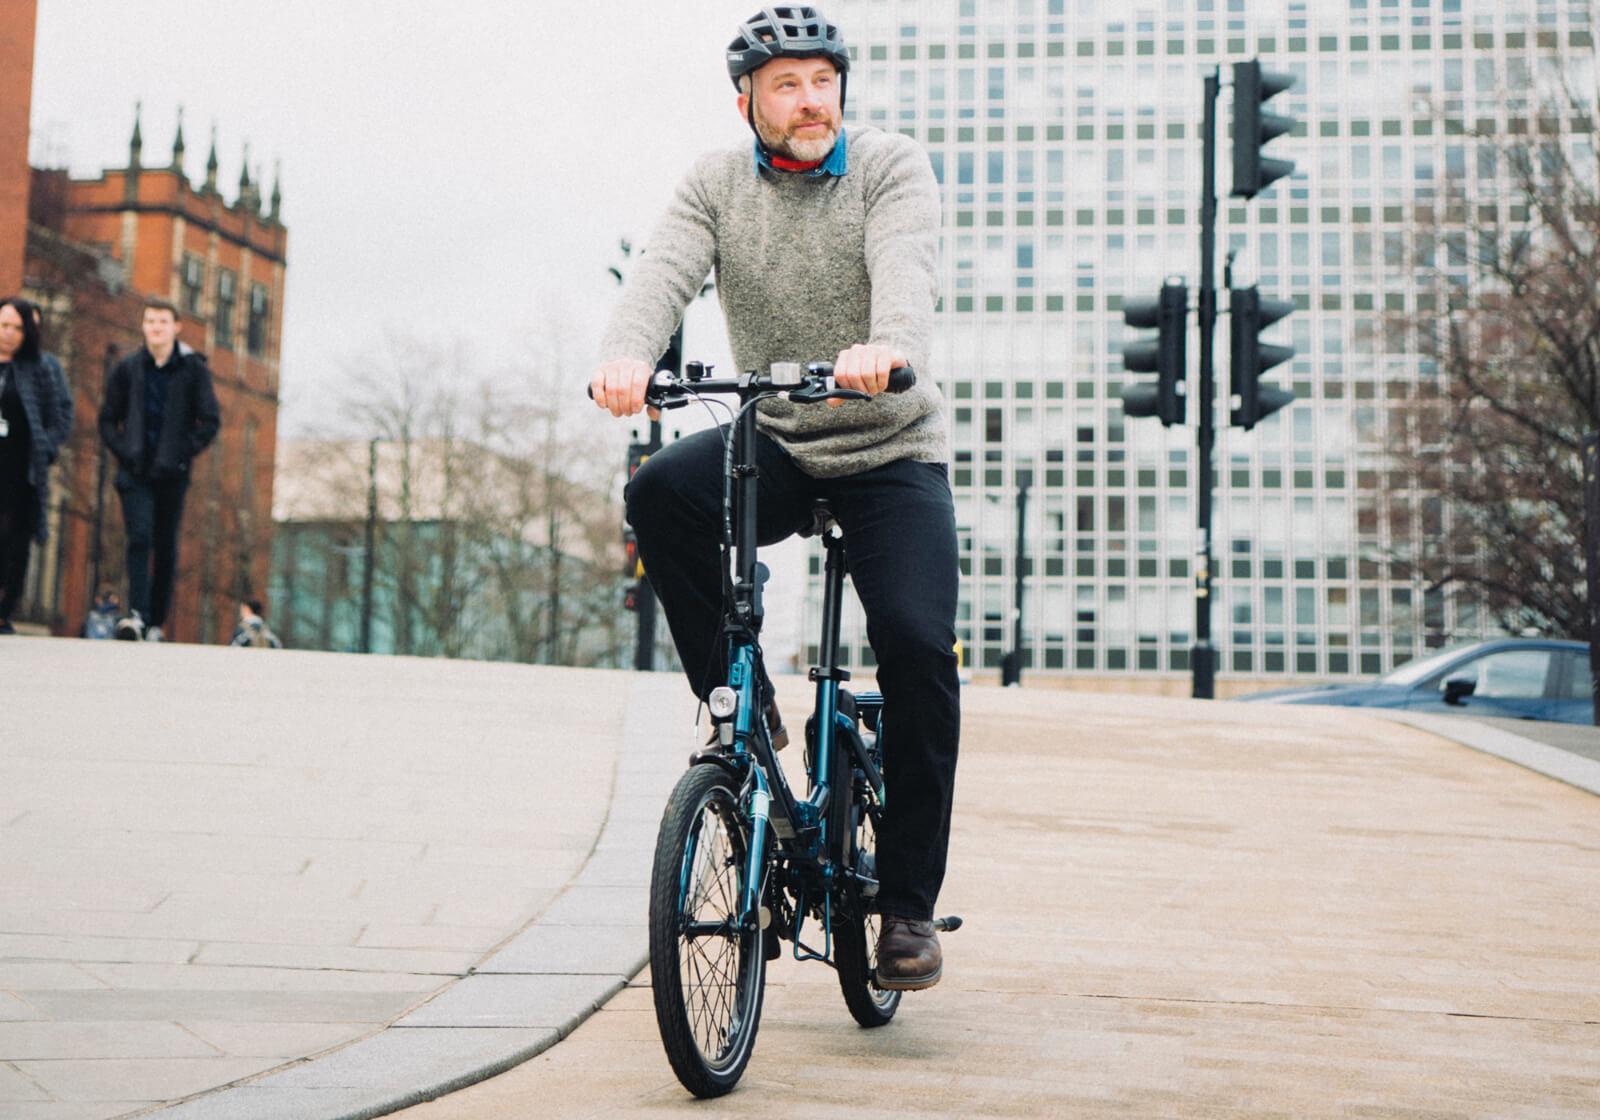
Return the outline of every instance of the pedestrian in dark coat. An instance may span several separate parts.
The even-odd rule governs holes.
[[[220,428],[220,411],[206,358],[176,339],[182,323],[177,308],[163,299],[147,299],[141,324],[146,344],[120,361],[109,374],[99,415],[100,436],[119,462],[115,483],[121,501],[126,532],[130,614],[119,622],[117,637],[129,640],[161,640],[176,577],[178,536],[192,459],[212,443]]]
[[[14,296],[0,302],[0,634],[15,633],[11,620],[23,592],[33,542],[47,541],[48,472],[71,432],[74,405],[58,362],[45,362],[37,309],[27,301]]]

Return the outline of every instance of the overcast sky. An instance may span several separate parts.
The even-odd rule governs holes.
[[[165,164],[182,104],[190,181],[203,180],[211,125],[216,123],[224,196],[236,195],[244,143],[271,183],[274,162],[282,160],[283,218],[290,231],[282,381],[288,431],[315,423],[340,365],[375,347],[388,331],[469,336],[489,365],[513,354],[529,332],[544,329],[552,303],[573,327],[579,354],[590,355],[617,288],[605,270],[619,261],[618,236],[643,241],[687,165],[703,150],[747,142],[721,54],[738,23],[758,7],[756,0],[697,0],[692,4],[613,0],[596,3],[376,0],[203,0],[38,0],[32,160],[87,176],[126,164],[135,101],[143,101],[144,163]],[[689,353],[725,361],[726,344],[714,298],[690,312]]]

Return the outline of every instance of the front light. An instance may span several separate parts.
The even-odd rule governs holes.
[[[724,720],[734,715],[737,705],[737,696],[732,688],[725,686],[720,686],[712,690],[708,698],[708,706],[713,719]]]

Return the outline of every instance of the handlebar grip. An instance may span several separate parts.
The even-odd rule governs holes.
[[[589,400],[594,400],[592,381],[586,388],[586,395]],[[646,400],[650,400],[650,395],[656,388],[653,380],[649,390],[647,390]]]
[[[917,378],[914,370],[911,366],[907,365],[891,370],[886,391],[892,393],[899,393],[907,391],[915,385]]]

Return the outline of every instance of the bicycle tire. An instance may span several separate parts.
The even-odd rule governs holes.
[[[875,978],[877,941],[882,921],[874,911],[872,899],[864,895],[855,878],[847,876],[836,900],[834,927],[834,961],[841,994],[853,1018],[863,1029],[887,1026],[898,1010],[903,992],[878,988]],[[863,776],[854,766],[847,743],[842,734],[836,742],[835,793],[840,812],[829,814],[842,825],[840,850],[844,866],[875,880],[876,821],[880,811],[874,803]]]
[[[661,1039],[672,1069],[684,1087],[700,1099],[724,1095],[737,1084],[751,1056],[762,1009],[766,965],[762,929],[737,930],[738,904],[747,870],[749,822],[741,808],[739,790],[733,778],[717,764],[700,764],[687,771],[676,785],[663,814],[656,845],[650,894],[649,942],[655,1012]],[[724,928],[718,933],[707,928],[720,923]]]

